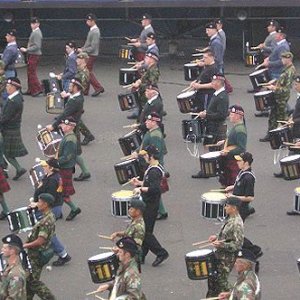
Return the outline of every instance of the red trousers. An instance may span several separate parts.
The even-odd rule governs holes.
[[[90,83],[93,87],[95,91],[103,90],[103,86],[101,84],[96,78],[92,70],[97,57],[95,56],[89,56],[87,63],[87,67],[90,73]],[[89,91],[89,87],[88,86],[87,92]]]
[[[35,94],[40,92],[42,91],[42,87],[41,84],[38,79],[37,74],[37,69],[38,63],[40,59],[40,55],[35,55],[29,54],[28,57],[27,75],[28,81],[28,88],[27,92],[31,94]]]

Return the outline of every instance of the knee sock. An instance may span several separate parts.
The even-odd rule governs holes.
[[[15,159],[17,158],[9,158],[7,157],[8,162],[15,168],[17,173],[20,172],[20,171],[22,168],[19,164],[17,160]]]
[[[79,166],[83,174],[85,174],[89,173],[89,172],[81,155],[77,155],[76,158],[76,162]]]

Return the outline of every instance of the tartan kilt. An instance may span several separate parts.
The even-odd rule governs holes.
[[[10,186],[8,182],[7,181],[2,168],[0,166],[0,193],[2,193],[2,194],[9,191],[10,190]]]
[[[236,177],[238,173],[240,170],[237,164],[237,161],[233,158],[231,158],[221,157],[219,164],[220,168],[219,182],[223,185],[221,186],[226,186],[233,185],[235,182]]]
[[[24,156],[28,154],[28,152],[22,141],[21,132],[20,128],[15,128],[17,129],[5,129],[2,131],[3,139],[3,147],[4,147],[3,151],[5,156],[9,158],[20,157]]]
[[[70,169],[60,169],[59,172],[61,176],[63,188],[62,195],[65,196],[70,196],[76,193],[73,185],[72,175],[73,177],[73,168]]]

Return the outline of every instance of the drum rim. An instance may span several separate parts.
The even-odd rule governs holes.
[[[184,99],[193,95],[197,92],[195,91],[185,91],[187,92],[180,93],[177,97],[177,99]],[[182,97],[182,95],[185,95],[185,97]]]
[[[209,158],[217,158],[221,156],[221,151],[211,151],[213,152],[208,152],[201,155],[200,158],[208,159]],[[211,155],[214,154],[216,155]]]
[[[135,157],[134,159],[127,160],[123,162],[118,162],[120,163],[115,164],[115,166],[119,166],[126,165],[131,162],[136,161]]]
[[[109,252],[105,252],[92,256],[87,260],[90,262],[95,262],[100,260],[98,259],[104,259],[109,258],[115,256],[115,253],[111,251]]]
[[[25,211],[30,211],[34,209],[29,207],[28,207],[24,206],[26,207],[20,207],[22,208],[15,209],[12,211],[7,214],[10,214],[14,212]]]
[[[256,75],[266,72],[268,69],[267,68],[263,68],[265,69],[257,70],[253,72],[249,75],[250,77]]]
[[[189,67],[195,66],[193,67],[198,66],[197,63],[187,63],[183,65],[188,67],[191,66]]]
[[[128,68],[120,68],[120,71],[129,71],[131,73],[135,73],[139,70]]]
[[[274,92],[269,90],[270,91],[261,91],[254,94],[254,96],[258,96],[269,95],[274,94]]]
[[[202,249],[194,250],[192,251],[187,253],[186,256],[186,257],[193,258],[201,257],[206,256],[209,254],[213,253],[213,250],[205,248],[206,249]],[[192,253],[202,253],[202,255],[191,256]]]
[[[121,191],[117,191],[113,193],[111,194],[113,195],[111,195],[113,199],[131,199],[134,195],[133,191],[131,190],[119,190]],[[119,195],[115,195],[115,194],[120,193],[122,192],[126,192],[127,195],[123,197]]]
[[[293,155],[287,156],[281,159],[280,162],[287,162],[298,161],[296,160],[300,159],[300,154],[295,154]],[[294,159],[290,159],[293,157],[294,157]]]
[[[279,127],[277,128],[276,128],[272,130],[269,131],[269,133],[285,131],[289,131],[289,128],[287,127]]]

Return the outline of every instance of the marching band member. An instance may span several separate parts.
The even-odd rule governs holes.
[[[221,292],[218,296],[220,300],[231,299],[260,300],[261,298],[261,288],[259,280],[257,276],[253,270],[253,266],[255,265],[256,261],[255,257],[251,251],[244,249],[242,249],[239,253],[234,265],[235,268],[238,273],[238,278],[231,291],[227,292]]]
[[[42,86],[39,81],[37,75],[37,69],[40,58],[42,54],[42,40],[43,38],[42,33],[39,27],[40,25],[40,19],[34,16],[31,20],[31,26],[32,32],[30,35],[28,43],[27,48],[22,47],[19,49],[23,52],[28,54],[27,79],[28,77],[28,88],[24,95],[30,95],[34,97],[39,96],[43,91]]]
[[[9,234],[2,239],[3,244],[1,251],[3,256],[7,262],[6,266],[1,277],[0,284],[0,299],[7,300],[11,299],[18,300],[26,300],[26,279],[25,272],[22,265],[19,254],[23,249],[23,244],[21,239],[17,235],[13,234]]]
[[[5,173],[0,165],[0,204],[2,208],[2,210],[0,214],[0,220],[5,220],[7,217],[8,212],[9,214],[9,209],[7,204],[5,200],[4,193],[9,191],[10,190],[10,186],[8,182],[7,181],[5,174]]]
[[[213,275],[208,278],[208,288],[207,297],[214,297],[218,296],[221,292],[228,291],[231,289],[228,281],[228,277],[234,265],[238,251],[242,248],[244,237],[244,231],[243,222],[239,214],[239,209],[241,201],[237,198],[232,196],[232,197],[227,198],[225,209],[226,213],[228,216],[221,230],[218,235],[210,235],[209,240],[216,249],[215,254],[218,261],[217,268],[217,274]]]
[[[28,236],[27,242],[22,246],[26,249],[28,249],[28,256],[30,260],[32,269],[32,273],[27,277],[27,300],[32,300],[36,293],[41,299],[54,300],[56,299],[49,289],[40,279],[41,274],[44,264],[45,266],[54,254],[49,251],[51,240],[55,233],[55,218],[51,210],[51,207],[55,201],[54,197],[50,194],[46,193],[39,194],[39,199],[37,205],[39,211],[43,214],[43,218],[34,225],[31,232]]]
[[[20,157],[24,156],[28,154],[27,150],[23,143],[21,133],[21,125],[23,109],[23,98],[20,92],[21,86],[20,80],[17,78],[9,78],[7,81],[6,88],[8,95],[8,100],[5,104],[0,119],[0,126],[2,130],[4,151],[4,154],[9,163],[16,169],[16,174],[13,178],[13,180],[17,180],[26,173],[26,169],[22,168],[15,157]]]
[[[142,300],[146,300],[145,296],[141,289],[141,280],[135,259],[134,258],[136,254],[137,250],[137,246],[135,242],[131,237],[125,237],[116,242],[117,250],[118,250],[117,255],[120,263],[119,267],[117,271],[116,277],[113,283],[107,283],[100,285],[97,291],[102,292],[108,290],[110,291],[110,295],[109,299],[119,299]]]
[[[93,97],[97,97],[100,93],[104,93],[104,89],[100,82],[97,80],[93,72],[93,68],[97,57],[99,55],[100,35],[100,31],[96,23],[97,19],[96,15],[92,13],[89,13],[86,18],[86,23],[87,25],[90,29],[83,47],[78,49],[79,52],[86,52],[89,56],[87,63],[87,67],[90,73],[90,83],[93,87],[95,91],[94,92],[91,96]],[[89,84],[88,86],[87,93],[89,92]]]
[[[222,41],[223,45],[224,54],[222,55],[224,56],[226,48],[226,35],[223,29],[223,23],[222,19],[219,18],[215,20],[215,23],[217,28],[218,34]]]
[[[18,56],[18,47],[16,41],[16,37],[17,35],[16,30],[13,29],[7,33],[5,37],[7,42],[7,45],[4,50],[2,55],[2,59],[5,64],[5,77],[8,78],[15,77],[17,76],[15,66],[15,62]]]
[[[268,89],[274,91],[275,105],[271,106],[271,111],[269,116],[268,127],[268,132],[265,137],[258,140],[261,142],[267,142],[270,140],[269,131],[275,129],[278,125],[277,121],[282,120],[286,120],[287,118],[286,112],[286,108],[288,101],[290,97],[290,91],[296,70],[293,64],[293,54],[290,52],[285,52],[281,54],[281,60],[284,67],[276,84],[272,84],[267,86]]]

